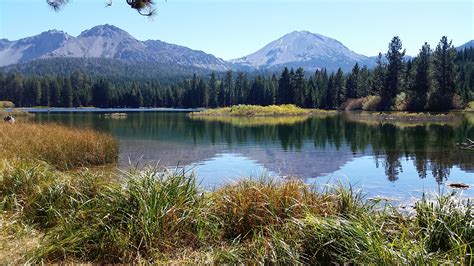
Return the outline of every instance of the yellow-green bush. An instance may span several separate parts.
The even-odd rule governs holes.
[[[287,116],[310,115],[313,111],[309,109],[304,109],[292,104],[287,104],[285,105],[272,105],[268,106],[250,105],[238,105],[230,107],[219,108],[215,109],[209,109],[202,111],[198,112],[194,112],[189,115],[194,116],[254,116]]]
[[[367,96],[362,106],[362,110],[367,111],[375,111],[379,110],[381,101],[381,97],[380,96],[376,96],[370,95],[372,96]]]
[[[0,108],[14,108],[15,106],[13,102],[9,101],[0,101]]]
[[[404,111],[408,109],[409,100],[407,94],[403,92],[400,92],[395,98],[394,104],[392,109],[396,111]]]

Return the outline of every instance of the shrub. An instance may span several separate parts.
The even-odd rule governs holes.
[[[472,101],[468,103],[466,109],[470,111],[474,111],[474,101]]]
[[[466,106],[463,100],[460,95],[456,94],[455,93],[452,99],[452,108],[455,109],[462,109]]]
[[[349,99],[341,105],[340,109],[345,111],[349,111],[362,110],[364,102],[366,98],[358,98],[356,99]]]
[[[362,110],[367,111],[376,111],[380,109],[381,99],[381,97],[379,96],[372,96],[372,95],[366,97],[364,102],[362,106]]]
[[[0,101],[0,108],[14,108],[15,106],[13,102],[9,101]]]
[[[392,110],[399,111],[404,111],[408,109],[409,101],[407,94],[403,92],[401,92],[395,97],[394,104]]]

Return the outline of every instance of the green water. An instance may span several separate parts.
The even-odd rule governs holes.
[[[126,167],[130,164],[157,164],[173,167],[180,166],[195,172],[204,187],[216,187],[248,176],[257,177],[263,174],[274,176],[297,176],[310,183],[315,183],[320,186],[334,182],[349,182],[372,196],[381,196],[402,199],[417,198],[423,193],[446,191],[451,190],[445,185],[453,182],[461,182],[474,185],[474,152],[458,149],[455,143],[464,141],[468,138],[474,139],[473,117],[460,116],[447,123],[440,123],[415,125],[408,123],[379,123],[372,121],[359,122],[344,115],[293,120],[289,119],[272,120],[268,119],[254,121],[247,119],[235,119],[231,121],[206,121],[190,119],[185,113],[163,112],[134,112],[121,119],[111,119],[100,113],[85,112],[73,113],[38,113],[35,119],[41,122],[57,122],[76,127],[88,127],[111,133],[120,140],[120,167]],[[474,196],[473,188],[461,192],[469,197]]]

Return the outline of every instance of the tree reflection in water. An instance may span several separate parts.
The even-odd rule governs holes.
[[[471,117],[464,115],[458,115],[455,120],[448,123],[385,123],[370,121],[356,121],[344,115],[334,115],[306,118],[277,118],[259,118],[257,122],[249,118],[213,119],[202,119],[194,120],[181,113],[153,112],[130,113],[126,119],[115,120],[96,113],[40,114],[35,119],[40,122],[53,121],[64,123],[73,126],[90,127],[109,132],[123,139],[160,140],[191,145],[200,145],[204,146],[222,144],[232,147],[252,144],[261,146],[279,144],[282,151],[299,151],[307,147],[304,145],[311,141],[317,150],[349,148],[354,154],[370,151],[376,159],[376,164],[384,166],[386,178],[391,181],[396,181],[403,170],[401,160],[406,159],[412,160],[420,178],[427,178],[429,171],[438,183],[444,182],[449,175],[451,167],[458,166],[464,171],[472,172],[474,168],[474,152],[458,149],[456,143],[461,142],[468,138],[474,139],[474,128]]]

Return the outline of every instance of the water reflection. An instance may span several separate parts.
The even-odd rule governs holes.
[[[201,120],[194,120],[181,113],[148,112],[150,113],[129,113],[127,118],[118,120],[107,118],[102,114],[90,113],[50,113],[38,114],[36,118],[39,122],[54,121],[67,124],[71,126],[90,127],[109,132],[117,136],[121,141],[121,164],[126,164],[130,158],[133,161],[141,157],[146,161],[160,161],[166,165],[179,165],[208,164],[218,161],[223,167],[214,164],[213,173],[226,173],[230,169],[217,158],[222,154],[237,154],[257,164],[254,168],[263,167],[268,171],[282,175],[296,175],[306,178],[324,177],[339,171],[349,162],[360,166],[352,170],[354,175],[369,174],[383,168],[386,180],[393,182],[409,176],[403,172],[413,170],[419,179],[432,178],[439,184],[448,179],[453,168],[460,169],[455,173],[464,175],[471,184],[474,177],[474,152],[458,149],[455,144],[474,137],[474,129],[471,116],[459,115],[454,123],[445,124],[439,123],[432,124],[426,123],[405,125],[374,122],[358,122],[343,115],[316,117],[306,119],[280,120],[261,122],[234,119],[229,122],[221,119]],[[237,162],[234,167],[243,169],[249,166],[235,158],[227,158],[229,162]],[[362,158],[371,158],[371,165],[357,162]]]

